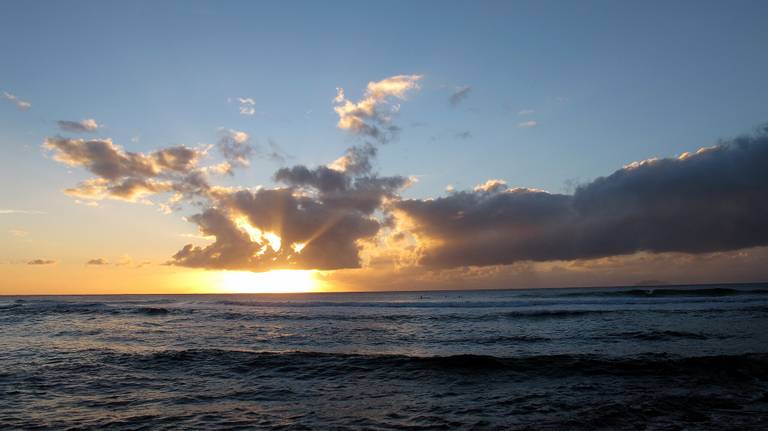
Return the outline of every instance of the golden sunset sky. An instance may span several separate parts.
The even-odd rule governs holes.
[[[427,4],[398,3],[373,11],[372,5],[349,3],[252,4],[178,8],[132,4],[18,2],[2,7],[0,101],[0,294],[224,293],[509,288],[684,283],[754,282],[768,280],[768,150],[766,88],[768,57],[756,55],[768,39],[766,25],[747,9],[711,4],[694,12],[672,3],[661,17],[653,8],[607,4],[597,12],[562,3],[558,8],[501,2],[478,8],[469,3],[447,3],[438,24]],[[650,33],[643,16],[659,24]]]

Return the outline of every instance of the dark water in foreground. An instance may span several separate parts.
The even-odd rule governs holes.
[[[0,428],[219,429],[223,428],[330,429],[768,429],[768,285],[697,287],[356,294],[34,297],[0,297]]]

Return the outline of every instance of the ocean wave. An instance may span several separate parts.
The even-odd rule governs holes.
[[[659,354],[624,357],[573,354],[506,357],[481,355],[423,356],[342,354],[307,351],[269,352],[230,350],[172,350],[143,353],[120,353],[109,350],[90,349],[73,352],[51,352],[42,362],[19,360],[24,366],[0,370],[0,391],[11,395],[0,400],[0,428],[17,429],[156,429],[160,428],[207,429],[251,428],[286,429],[635,429],[639,424],[648,429],[764,429],[768,380],[768,354],[682,357]],[[51,405],[48,393],[67,394],[65,402]]]
[[[483,373],[490,372],[530,377],[540,376],[557,377],[580,375],[665,376],[698,376],[735,381],[746,379],[768,380],[768,354],[760,353],[709,356],[681,357],[664,354],[650,354],[627,357],[616,357],[596,355],[552,355],[509,357],[470,354],[443,356],[376,355],[297,351],[283,352],[258,352],[234,350],[200,349],[155,352],[146,354],[128,354],[108,353],[108,362],[125,366],[175,368],[192,370],[218,368],[220,372],[290,372],[297,376],[306,373],[317,377],[317,373],[324,375],[336,375],[340,373],[369,372],[396,374],[410,374],[428,371],[454,371]]]
[[[150,316],[159,316],[171,314],[190,314],[196,312],[193,309],[146,306],[141,306],[127,307],[98,302],[81,302],[31,301],[21,301],[10,305],[0,307],[0,313],[18,315],[47,315],[78,314],[82,315],[99,314],[109,315],[130,314],[138,314]]]
[[[530,343],[550,341],[550,338],[546,337],[531,335],[498,335],[485,337],[480,336],[474,337],[468,337],[452,338],[437,340],[436,341],[440,343],[451,344],[469,344],[490,345],[501,344]]]
[[[680,339],[705,340],[713,338],[715,336],[701,333],[695,333],[683,331],[665,330],[659,330],[657,331],[631,331],[610,333],[598,338],[617,338],[623,340],[632,339],[646,341],[660,341]]]
[[[682,308],[654,309],[625,307],[619,308],[553,308],[543,309],[537,306],[518,307],[512,310],[502,307],[480,311],[464,312],[444,312],[440,313],[404,312],[391,313],[367,312],[348,313],[338,312],[301,312],[291,307],[271,309],[259,309],[237,308],[233,309],[211,308],[183,308],[148,306],[122,307],[101,303],[68,303],[24,303],[0,307],[0,316],[39,317],[63,315],[132,315],[150,318],[160,318],[170,316],[199,318],[213,321],[256,322],[323,321],[346,322],[381,322],[400,323],[427,322],[440,323],[463,322],[486,322],[512,320],[544,320],[588,318],[595,316],[634,313],[665,315],[734,313],[734,312],[763,314],[768,312],[768,306],[762,305],[734,304],[738,306],[707,308]]]
[[[716,287],[708,288],[665,288],[655,287],[653,288],[639,288],[627,290],[610,290],[602,291],[596,290],[592,291],[572,292],[563,293],[555,296],[568,297],[623,297],[646,298],[673,297],[716,297],[735,296],[758,295],[768,295],[768,289],[743,289]]]

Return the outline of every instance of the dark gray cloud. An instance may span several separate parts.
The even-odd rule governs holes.
[[[459,192],[433,200],[403,200],[396,205],[415,225],[411,232],[428,240],[421,262],[425,265],[443,267],[506,264],[522,261],[574,260],[629,254],[641,251],[698,253],[732,250],[768,244],[768,135],[767,130],[674,158],[649,160],[627,166],[608,176],[578,187],[573,195],[555,194],[529,189],[512,189],[500,182],[490,182],[472,191]]]
[[[380,177],[372,173],[372,160],[377,152],[373,145],[367,143],[350,147],[344,156],[327,166],[323,165],[312,168],[300,165],[278,169],[274,175],[275,181],[288,187],[253,190],[221,191],[211,198],[211,207],[199,214],[189,217],[189,221],[196,224],[203,235],[215,238],[214,242],[206,246],[187,245],[173,256],[171,264],[192,267],[262,271],[274,269],[326,269],[356,268],[360,266],[360,241],[374,239],[384,222],[373,214],[382,209],[387,201],[396,199],[398,191],[410,182],[402,176]]]
[[[54,159],[71,166],[82,166],[98,176],[107,180],[115,180],[121,177],[134,176],[150,177],[157,175],[157,170],[150,157],[140,153],[125,152],[119,147],[115,145],[108,139],[85,140],[79,139],[71,139],[60,137],[46,138],[43,145],[46,150],[54,151]]]
[[[344,175],[338,176],[338,172],[322,167],[306,172],[304,167],[295,167],[289,170],[280,170],[276,179],[281,182],[305,188],[315,189],[318,193],[318,200],[326,204],[345,209],[350,208],[370,213],[380,206],[386,198],[395,198],[397,191],[408,184],[409,179],[400,176],[386,177],[369,176],[357,178],[353,180]],[[334,174],[326,176],[328,172],[334,172]]]
[[[398,190],[408,184],[408,179],[401,177],[379,177],[371,174],[359,175],[322,166],[311,169],[301,165],[279,169],[275,175],[275,180],[289,186],[285,188],[263,189],[255,191],[244,190],[219,194],[215,206],[188,219],[198,225],[201,233],[216,238],[213,243],[205,247],[188,245],[173,256],[172,264],[213,269],[235,269],[257,271],[276,269],[325,269],[356,268],[360,266],[360,241],[374,238],[384,223],[373,215],[387,200],[396,198]]]
[[[218,148],[222,155],[232,167],[247,167],[250,163],[250,159],[254,152],[254,148],[250,143],[250,136],[244,132],[231,129],[220,131],[221,137],[218,143]]]
[[[108,265],[109,263],[106,259],[102,258],[93,258],[95,259],[91,259],[86,262],[86,265],[100,266],[104,265]]]
[[[455,107],[457,106],[467,98],[472,89],[472,86],[464,86],[458,88],[453,92],[449,98],[449,102],[450,106]]]
[[[35,259],[27,262],[27,265],[51,265],[56,263],[56,261],[55,260],[45,259]]]
[[[226,161],[226,165],[223,171],[231,175],[234,173],[232,168],[241,168],[248,167],[252,159],[264,159],[282,165],[286,163],[292,157],[271,139],[268,140],[266,147],[252,142],[250,135],[244,132],[231,129],[220,130],[220,138],[217,144],[218,149]]]
[[[473,136],[472,135],[471,131],[467,130],[465,131],[463,131],[454,133],[454,136],[455,138],[464,140],[469,139]]]
[[[174,171],[180,173],[186,173],[191,171],[195,166],[202,155],[201,151],[184,146],[175,146],[152,152],[151,156],[157,166],[159,171]]]
[[[355,145],[347,149],[344,155],[328,165],[333,169],[348,173],[352,175],[358,175],[365,174],[371,171],[373,167],[372,164],[378,153],[377,147],[369,143],[363,143],[365,144]]]
[[[347,189],[352,179],[343,172],[323,166],[311,169],[303,165],[297,165],[290,168],[282,168],[277,171],[274,176],[275,180],[292,186],[309,187],[315,188],[323,194],[335,191],[343,191]]]
[[[360,266],[359,247],[356,241],[374,237],[380,228],[379,222],[364,211],[352,207],[344,208],[294,193],[290,188],[235,192],[220,201],[220,205],[188,218],[198,225],[202,234],[215,237],[215,242],[205,247],[188,245],[173,256],[172,264],[213,269],[235,269],[257,271],[276,269],[326,269],[355,268]],[[274,240],[279,236],[279,244]]]
[[[97,139],[89,140],[55,137],[44,140],[43,148],[53,153],[55,159],[70,166],[81,166],[97,176],[82,182],[77,187],[65,189],[68,194],[87,199],[99,199],[108,198],[134,201],[144,196],[174,191],[185,194],[207,190],[209,187],[202,171],[197,168],[198,161],[204,156],[205,151],[181,146],[168,147],[146,154],[126,151],[108,139]]]
[[[261,151],[266,159],[281,165],[285,164],[289,160],[294,158],[270,138],[268,141],[268,149],[265,151]]]

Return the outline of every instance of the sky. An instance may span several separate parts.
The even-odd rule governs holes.
[[[764,127],[768,117],[765,1],[591,2],[301,2],[101,2],[5,2],[0,4],[0,200],[0,294],[168,293],[497,288],[766,281],[768,249],[768,141]]]

